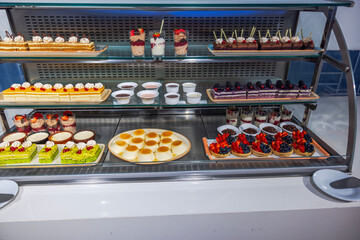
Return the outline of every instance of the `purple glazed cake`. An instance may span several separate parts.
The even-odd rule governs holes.
[[[278,98],[287,98],[289,93],[289,90],[287,89],[285,84],[280,80],[279,79],[276,83],[276,87],[278,91]]]
[[[299,91],[299,96],[297,97],[302,98],[306,98],[311,96],[311,88],[306,86],[303,80],[300,80],[298,85]]]
[[[257,99],[259,96],[259,92],[257,88],[250,82],[248,82],[247,85],[246,89],[247,91],[247,99]]]
[[[229,100],[234,99],[246,99],[246,90],[244,87],[240,86],[240,83],[238,82],[235,83],[235,86],[233,86],[229,81],[228,83],[227,81],[226,86],[222,86],[219,84],[215,84],[215,85],[211,87],[212,94],[215,100],[216,99],[225,99]]]
[[[267,81],[266,79],[265,85],[267,89],[269,97],[270,98],[277,98],[278,96],[278,89],[276,89],[276,88],[270,79],[268,79]]]
[[[288,96],[290,98],[297,98],[299,94],[299,89],[296,85],[292,84],[288,79],[285,83],[286,87],[288,90],[289,91]]]

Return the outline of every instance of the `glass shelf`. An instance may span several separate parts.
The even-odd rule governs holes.
[[[189,44],[187,56],[175,56],[173,42],[169,41],[166,46],[165,55],[162,59],[164,61],[187,61],[185,60],[194,61],[208,60],[215,61],[238,60],[245,60],[247,61],[252,59],[261,60],[261,59],[268,60],[279,61],[306,60],[311,61],[316,59],[319,55],[318,51],[304,55],[302,54],[291,53],[286,55],[265,55],[260,52],[255,55],[229,56],[215,56],[208,50],[207,45],[191,45],[191,41]],[[62,61],[67,62],[80,62],[105,61],[116,62],[117,60],[122,61],[127,61],[131,62],[138,61],[152,61],[156,60],[151,55],[151,50],[150,46],[145,46],[145,57],[131,57],[131,50],[130,46],[108,46],[107,50],[95,57],[0,57],[0,61],[7,62],[35,62],[39,61],[54,62]]]
[[[171,81],[157,81],[162,83],[162,86],[159,90],[159,97],[156,98],[154,104],[146,105],[142,103],[141,99],[137,96],[137,92],[144,90],[141,86],[144,83],[149,81],[136,81],[138,85],[133,96],[132,95],[130,103],[125,105],[117,103],[116,99],[110,95],[106,100],[100,103],[77,103],[65,102],[61,103],[53,102],[55,103],[43,102],[20,102],[16,103],[8,102],[0,102],[0,108],[33,108],[37,109],[46,108],[122,108],[126,109],[133,108],[176,108],[180,107],[185,108],[211,108],[224,107],[236,105],[282,105],[295,104],[316,103],[318,99],[282,99],[270,100],[266,99],[262,100],[249,100],[245,102],[232,102],[216,103],[211,101],[207,95],[206,90],[210,88],[214,83],[222,81],[196,80],[175,80]],[[202,93],[201,102],[198,104],[188,104],[186,100],[186,94],[183,92],[181,84],[185,82],[193,82],[197,84],[196,91]],[[180,84],[179,92],[180,94],[180,102],[175,105],[169,105],[165,103],[164,93],[166,93],[165,84],[170,82],[175,82]],[[114,80],[102,81],[106,88],[112,90],[112,92],[119,90],[116,85],[121,82]],[[69,81],[55,81],[64,84],[69,83]],[[47,83],[55,84],[55,82],[47,81],[42,82]],[[244,84],[247,82],[242,82],[240,83]],[[71,83],[76,84],[76,81]]]
[[[99,7],[124,7],[128,8],[135,7],[172,8],[183,8],[187,9],[196,8],[227,8],[225,7],[234,8],[246,8],[251,7],[255,8],[272,7],[309,7],[332,6],[342,6],[349,7],[353,6],[353,2],[345,0],[296,0],[292,1],[284,0],[274,0],[270,1],[264,0],[255,0],[251,1],[243,0],[225,0],[221,1],[213,0],[209,0],[205,1],[201,0],[185,0],[174,3],[173,1],[165,0],[159,0],[150,3],[146,0],[134,0],[130,1],[128,0],[118,1],[114,0],[98,1],[93,1],[89,0],[85,1],[78,1],[74,2],[70,1],[66,2],[45,0],[41,1],[18,1],[8,1],[0,3],[0,6],[5,7],[57,7],[88,7],[92,8]]]

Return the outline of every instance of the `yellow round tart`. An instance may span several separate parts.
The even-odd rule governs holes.
[[[129,144],[132,138],[132,136],[128,133],[123,133],[119,135],[119,139],[126,142],[128,144]]]
[[[161,138],[161,139],[166,138],[170,138],[174,141],[177,140],[173,132],[171,131],[164,131],[163,133],[162,131]]]
[[[145,137],[145,130],[141,129],[138,129],[134,131],[133,134],[133,138],[140,138],[144,139]]]
[[[162,146],[158,148],[156,152],[156,159],[160,161],[165,161],[170,159],[174,156],[173,155],[169,148],[165,146]]]
[[[134,138],[130,141],[129,145],[133,145],[138,147],[138,149],[142,149],[144,145],[144,139],[140,138]]]
[[[125,141],[119,140],[117,141],[116,141],[112,144],[112,148],[118,153],[122,153],[125,149],[127,145],[127,143]]]

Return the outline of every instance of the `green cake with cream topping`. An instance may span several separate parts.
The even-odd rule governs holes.
[[[75,145],[75,143],[66,144],[61,154],[60,155],[62,164],[83,164],[92,162],[96,160],[101,152],[101,149],[99,145],[93,140],[89,140],[86,144],[81,142]]]
[[[51,141],[47,141],[45,145],[41,150],[39,153],[39,162],[42,163],[52,163],[56,156],[57,156],[58,152],[58,147],[55,143]]]
[[[9,142],[2,142],[0,145],[0,164],[13,164],[28,163],[32,161],[37,152],[36,145],[29,141],[25,141],[22,145],[19,141],[15,141],[10,146]]]

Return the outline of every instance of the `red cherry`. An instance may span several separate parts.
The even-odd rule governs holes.
[[[236,44],[238,42],[235,40],[234,39],[233,44]]]
[[[84,88],[85,92],[86,91],[90,90],[88,88]]]
[[[63,149],[63,153],[65,153],[70,151],[70,149],[66,148],[67,149]]]
[[[78,88],[74,88],[74,91],[79,91],[79,89]]]
[[[270,43],[269,39],[267,42],[268,43]]]
[[[47,89],[43,88],[40,88],[40,90],[45,91]]]
[[[14,147],[10,147],[11,152],[12,151],[14,151],[18,148],[16,147],[17,148]]]
[[[218,91],[218,88],[214,88],[215,91]]]
[[[243,40],[243,43],[246,43],[246,40]]]
[[[5,151],[5,149],[0,149],[0,152]]]
[[[277,40],[276,43],[279,43],[279,40]]]
[[[227,43],[223,40],[222,43],[223,44]]]
[[[23,147],[18,150],[20,152],[24,152],[25,150],[25,148]]]
[[[80,150],[79,150],[75,153],[80,154],[83,152]]]
[[[15,88],[11,87],[10,88],[11,90],[15,90]]]
[[[64,92],[67,92],[67,89],[63,89]]]
[[[88,151],[94,148],[91,146],[90,146],[86,148]]]
[[[291,43],[290,39],[288,42],[287,40],[287,43]]]
[[[98,88],[94,88],[95,91],[98,91]]]
[[[302,41],[299,41],[300,44],[302,44]]]
[[[32,87],[31,90],[34,91],[35,91],[35,88]]]
[[[20,87],[21,90],[25,90],[25,87]]]
[[[45,152],[47,152],[51,151],[51,148],[45,148]]]
[[[52,91],[56,92],[56,89],[54,88],[52,88]]]
[[[255,39],[253,42],[253,43],[257,43]]]
[[[20,120],[24,118],[24,116],[20,115],[16,115],[15,118],[16,120]]]

